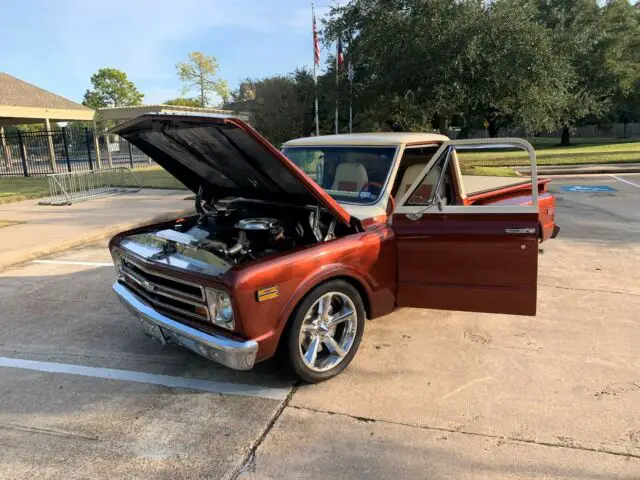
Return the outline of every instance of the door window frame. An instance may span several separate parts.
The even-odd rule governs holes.
[[[443,143],[425,166],[414,182],[400,198],[395,207],[394,214],[403,214],[418,215],[436,213],[436,214],[473,213],[538,213],[538,182],[536,156],[533,146],[523,138],[506,138],[478,139],[451,140]],[[500,206],[482,205],[478,206],[458,205],[446,205],[438,206],[436,201],[428,205],[408,205],[407,202],[414,192],[420,185],[428,173],[443,155],[455,155],[457,145],[468,148],[475,145],[482,146],[499,145],[503,147],[514,147],[519,148],[527,152],[529,157],[531,172],[530,176],[532,205],[504,205]],[[456,180],[460,185],[462,195],[465,194],[464,184],[458,164],[451,170],[460,177]],[[446,170],[444,168],[438,180],[439,185]],[[448,163],[452,162],[450,157]],[[450,152],[449,147],[453,147]]]

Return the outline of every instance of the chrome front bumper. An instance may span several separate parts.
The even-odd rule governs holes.
[[[173,320],[154,309],[119,282],[115,282],[112,288],[120,300],[133,316],[142,322],[152,326],[159,327],[164,338],[170,342],[172,341],[206,358],[236,370],[248,370],[253,367],[257,353],[258,345],[256,341],[244,341],[231,339],[218,334],[206,333]]]

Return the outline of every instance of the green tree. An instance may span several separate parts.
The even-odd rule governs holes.
[[[554,55],[551,35],[543,26],[536,24],[528,14],[509,0],[497,0],[479,8],[468,42],[461,51],[459,81],[464,91],[460,96],[464,123],[469,122],[469,116],[481,116],[488,124],[487,128],[491,137],[497,136],[501,127],[519,127],[526,133],[553,129],[558,125],[570,99],[569,88],[573,85],[574,79],[565,59]]]
[[[623,97],[616,99],[617,100],[613,109],[613,120],[623,123],[624,127],[623,137],[626,137],[627,133],[626,129],[628,124],[634,122],[640,122],[640,80],[638,80],[634,89]]]
[[[494,2],[437,0],[354,0],[344,6],[332,9],[324,32],[326,40],[330,42],[350,31],[352,39],[347,42],[347,56],[356,64],[356,101],[359,120],[374,126],[408,130],[430,128],[445,131],[452,120],[457,119],[469,129],[479,115],[488,121],[491,135],[497,134],[500,127],[518,123],[528,130],[554,126],[566,101],[566,86],[570,79],[563,59],[552,56],[551,40],[547,32],[511,1],[499,0]]]
[[[219,68],[219,66],[215,58],[196,51],[189,53],[187,61],[178,63],[176,66],[179,78],[183,83],[183,94],[186,94],[193,90],[196,90],[200,108],[210,105],[211,95],[216,95],[220,97],[223,102],[228,102],[230,98],[230,92],[226,80],[216,78]]]
[[[631,92],[635,83],[640,77],[640,30],[638,26],[639,12],[625,0],[610,0],[603,3],[596,0],[523,0],[524,7],[535,16],[537,21],[551,32],[553,39],[554,55],[565,58],[573,74],[574,81],[568,88],[570,99],[561,115],[561,144],[569,145],[571,127],[589,115],[596,118],[610,115],[617,99],[622,99]]]
[[[110,68],[102,68],[91,76],[91,82],[93,89],[85,91],[83,105],[96,109],[100,108],[111,107],[132,106],[141,104],[144,96],[127,77],[126,73],[116,69]]]
[[[346,46],[345,59],[352,62],[355,68],[354,91],[355,128],[378,129],[423,129],[429,126],[435,113],[442,112],[451,106],[450,102],[446,104],[438,99],[439,94],[435,89],[434,79],[443,76],[440,70],[444,63],[445,52],[452,52],[451,45],[443,48],[450,40],[453,28],[440,20],[454,18],[444,14],[449,2],[434,0],[400,0],[396,1],[374,0],[358,0],[341,7],[333,8],[323,30],[324,43],[331,44],[340,36]],[[335,82],[335,67],[332,59],[328,62],[329,78],[320,78],[321,93],[336,91]],[[346,83],[341,78],[341,86]]]
[[[250,113],[252,123],[255,127],[259,131],[276,146],[292,138],[304,136],[304,116],[307,106],[300,101],[299,93],[294,75],[279,75],[258,80],[252,81],[255,98],[246,102],[244,109]]]
[[[168,105],[178,106],[197,107],[201,106],[199,99],[190,98],[178,97],[177,98],[165,101],[163,104]]]
[[[248,102],[255,99],[256,92],[255,91],[255,81],[251,79],[246,79],[241,81],[237,90],[231,93],[231,97],[233,102],[237,103]]]
[[[251,116],[251,123],[276,146],[292,138],[311,135],[315,131],[314,114],[314,100],[315,88],[312,75],[307,69],[298,69],[287,75],[278,75],[261,79],[246,79],[240,82],[238,89],[231,93],[233,101],[224,107],[239,112],[248,112]]]

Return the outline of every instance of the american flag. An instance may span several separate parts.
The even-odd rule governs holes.
[[[320,66],[320,47],[319,43],[317,27],[316,22],[315,13],[313,13],[313,33],[314,55],[314,65]]]
[[[342,43],[340,38],[338,38],[337,47],[337,63],[338,67],[342,66],[344,62],[344,57],[343,52]]]

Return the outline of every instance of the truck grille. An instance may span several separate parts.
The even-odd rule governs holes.
[[[127,257],[121,257],[121,269],[124,282],[138,295],[158,309],[179,314],[188,318],[203,321],[210,321],[204,291],[202,286],[153,272]]]

